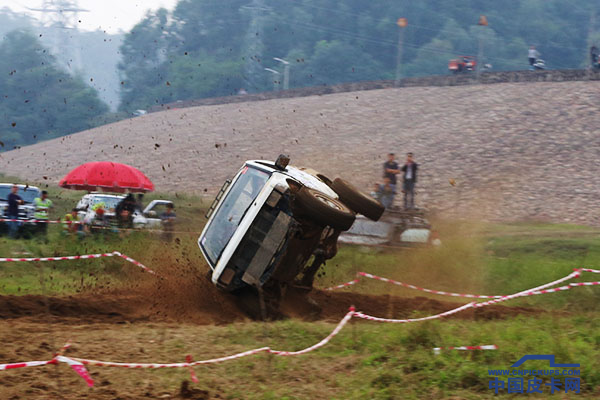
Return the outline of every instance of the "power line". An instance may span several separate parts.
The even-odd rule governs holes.
[[[300,7],[305,7],[317,9],[330,12],[335,14],[348,15],[358,17],[362,17],[366,14],[359,14],[351,12],[308,4],[294,1],[294,5]],[[463,32],[469,34],[467,30],[461,28],[462,32],[456,30],[451,30],[438,27],[434,28],[416,24],[409,22],[408,27],[426,30],[439,33],[447,33],[457,35]],[[584,50],[588,46],[575,47],[567,43],[554,40],[546,40],[542,43],[545,45],[550,44],[556,47],[574,51],[577,52]],[[448,20],[455,20],[456,22],[455,16],[450,16],[433,9],[428,9],[427,11],[438,15]],[[376,22],[388,22],[390,18],[372,18]],[[589,12],[576,5],[577,9],[582,12]],[[495,39],[506,43],[507,39],[497,38]],[[390,25],[393,24],[390,20]]]

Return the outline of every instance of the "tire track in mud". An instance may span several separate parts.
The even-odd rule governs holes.
[[[24,319],[30,322],[79,324],[100,323],[129,323],[153,321],[158,322],[182,322],[200,325],[214,324],[219,325],[260,318],[258,305],[250,305],[250,312],[239,305],[239,300],[233,295],[221,292],[199,279],[185,284],[181,282],[159,282],[155,284],[145,285],[129,290],[118,290],[84,293],[68,296],[44,296],[40,295],[0,296],[0,320]],[[422,314],[435,314],[455,308],[460,303],[437,300],[425,297],[402,297],[344,292],[328,292],[315,289],[307,295],[303,292],[289,290],[281,305],[281,318],[291,318],[307,320],[337,320],[346,313],[351,304],[359,310],[371,315],[398,318],[412,317],[416,311]],[[452,317],[463,319],[499,319],[521,314],[528,315],[539,314],[540,310],[526,307],[491,306],[483,308],[467,310]]]

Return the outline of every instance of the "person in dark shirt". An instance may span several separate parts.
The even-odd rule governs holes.
[[[140,193],[137,195],[137,199],[135,209],[140,213],[142,213],[143,209],[144,209],[143,204],[144,193]]]
[[[389,178],[389,184],[394,194],[396,192],[397,176],[400,172],[398,163],[395,160],[395,153],[388,153],[388,159],[383,165],[383,178]],[[390,202],[393,204],[393,194]]]
[[[23,200],[18,194],[18,185],[12,185],[11,192],[8,196],[7,201],[8,201],[7,216],[8,219],[19,219],[19,205],[25,204]],[[20,224],[18,221],[8,221],[9,231],[9,236],[14,239],[18,231]]]
[[[418,164],[415,163],[413,159],[413,153],[407,153],[407,160],[405,164],[402,168],[403,176],[404,209],[414,209],[414,191],[415,185],[417,181],[417,176]]]
[[[136,209],[136,201],[133,194],[129,193],[125,198],[118,203],[115,209],[116,218],[118,222],[119,228],[133,228],[133,215]]]
[[[160,218],[162,223],[163,233],[162,237],[164,241],[172,241],[172,233],[174,225],[176,219],[176,215],[174,211],[174,205],[171,203],[166,203],[166,210],[160,214]]]

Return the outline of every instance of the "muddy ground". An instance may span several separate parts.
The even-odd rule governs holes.
[[[105,360],[147,362],[181,362],[182,355],[187,351],[207,357],[217,357],[253,348],[244,343],[233,349],[230,343],[219,345],[218,337],[226,330],[252,320],[248,315],[240,310],[236,297],[218,291],[202,277],[181,280],[149,279],[119,290],[96,290],[69,296],[44,296],[38,295],[0,296],[0,362],[13,362],[31,360],[46,360],[69,339],[75,343],[69,351],[70,355]],[[180,388],[187,373],[173,370],[156,372],[91,367],[90,371],[97,384],[94,388],[88,388],[81,379],[64,365],[3,371],[0,375],[0,399],[62,399],[81,398],[100,399],[189,398],[195,399],[220,398],[218,381],[212,382],[208,391],[207,383]],[[306,298],[304,293],[289,291],[282,305],[282,318],[289,318],[337,323],[352,305],[371,315],[399,318],[435,314],[454,308],[460,303],[440,301],[424,297],[411,298],[367,295],[345,291],[330,292],[314,289]],[[538,311],[526,308],[496,306],[460,313],[451,317],[472,320],[502,318],[518,314],[532,314]],[[260,336],[254,347],[268,346],[268,338],[261,342]]]

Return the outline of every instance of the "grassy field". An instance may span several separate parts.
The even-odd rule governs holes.
[[[199,384],[193,386],[224,398],[288,399],[319,398],[391,399],[396,398],[489,398],[494,394],[488,387],[487,369],[507,368],[525,354],[555,354],[558,362],[581,363],[582,397],[599,398],[600,391],[600,288],[582,287],[567,291],[512,301],[504,304],[531,307],[539,311],[539,316],[519,316],[489,321],[453,319],[403,325],[358,322],[347,328],[327,346],[309,355],[287,358],[262,355],[223,364],[198,368]],[[600,264],[600,234],[590,227],[541,224],[483,224],[435,221],[443,243],[438,249],[427,248],[394,250],[342,246],[337,257],[327,263],[317,283],[322,288],[353,279],[357,271],[365,271],[433,289],[494,295],[514,293],[565,276],[576,267],[586,266],[597,269]],[[125,359],[140,361],[182,361],[177,355],[191,353],[198,359],[223,355],[265,345],[284,350],[296,350],[316,343],[333,329],[332,323],[288,320],[268,323],[247,322],[223,326],[133,324],[129,326],[84,326],[77,328],[86,341],[78,355],[92,355],[96,344],[111,336],[120,338],[111,350]],[[164,243],[158,234],[143,232],[92,236],[82,240],[61,235],[61,226],[52,226],[47,240],[11,240],[0,237],[0,256],[48,256],[83,254],[117,250],[139,260],[151,268],[184,260],[202,270],[206,269],[195,243],[203,224],[207,203],[190,196],[173,195],[179,220],[174,242]],[[41,263],[0,263],[0,294],[63,294],[105,287],[116,287],[125,282],[134,266],[119,259],[104,259]],[[121,372],[110,369],[93,369],[97,379],[109,381],[113,388],[142,388],[157,397],[175,393],[187,372],[170,370]],[[364,280],[349,290],[385,295],[435,297],[375,281]],[[83,193],[51,190],[51,197],[57,202],[52,218],[64,214]],[[432,347],[497,344],[500,350],[480,352],[446,352],[436,357]],[[7,334],[1,334],[7,344],[0,359],[14,361],[28,354]],[[67,326],[51,326],[53,336],[68,336]],[[44,340],[42,334],[33,333],[28,340],[34,344]],[[19,384],[5,387],[6,393],[20,393]],[[586,274],[579,281],[599,280],[597,275]],[[527,368],[544,368],[546,364],[533,362]],[[548,398],[550,390],[546,387],[541,397]],[[0,386],[9,381],[0,374]],[[73,376],[73,386],[82,384]],[[162,194],[149,198],[166,198]]]

